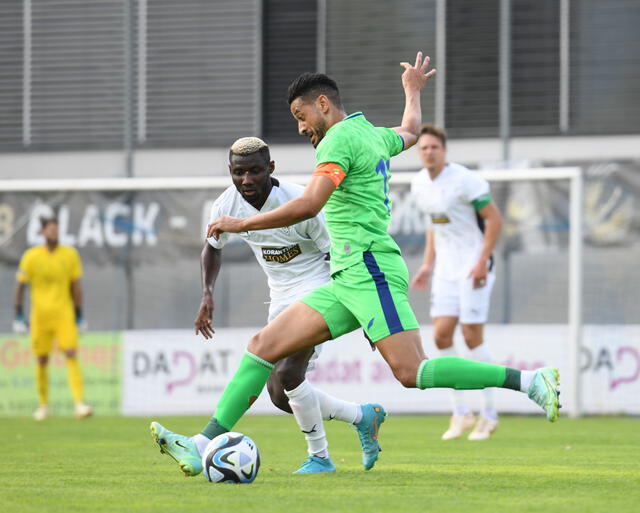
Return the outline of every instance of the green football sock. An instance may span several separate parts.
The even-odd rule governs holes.
[[[507,388],[520,391],[520,371],[503,366],[470,360],[462,358],[448,356],[423,361],[418,370],[416,383],[418,388],[423,389],[430,388],[481,389],[489,387]]]
[[[235,374],[226,387],[219,401],[213,416],[201,433],[209,439],[231,430],[258,397],[262,391],[273,369],[274,365],[247,351],[243,357]]]

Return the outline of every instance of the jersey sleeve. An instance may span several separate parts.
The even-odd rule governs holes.
[[[394,130],[390,128],[382,127],[376,127],[376,129],[380,134],[384,140],[386,144],[390,156],[396,156],[404,150],[404,141],[402,137]]]
[[[82,263],[78,252],[75,248],[71,248],[70,255],[70,280],[75,281],[81,278],[83,274]]]
[[[339,130],[324,138],[316,150],[316,169],[321,168],[322,164],[331,163],[337,165],[346,176],[353,165],[354,156],[352,151],[351,142],[347,132]]]
[[[211,223],[220,217],[224,215],[229,215],[223,207],[222,196],[216,200],[212,206],[210,215],[209,219],[209,223]],[[218,239],[211,237],[207,237],[207,242],[213,247],[217,249],[222,249],[227,243],[231,234],[225,232],[220,235]]]
[[[490,192],[490,187],[488,181],[486,180],[476,172],[470,171],[465,177],[463,189],[463,198],[466,202],[471,203],[476,211],[478,211],[488,204],[492,202],[492,198]]]
[[[31,280],[31,262],[32,260],[30,251],[26,251],[22,256],[20,261],[18,270],[16,274],[16,280],[21,283],[29,283]]]
[[[329,235],[327,231],[323,212],[321,212],[313,218],[312,218],[307,221],[307,235],[314,241],[321,253],[329,253],[331,245]]]

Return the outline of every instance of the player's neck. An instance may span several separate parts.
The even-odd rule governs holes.
[[[427,168],[427,170],[432,180],[436,179],[441,173],[446,166],[446,162],[438,166],[436,166],[432,168]]]
[[[45,244],[46,249],[50,252],[54,252],[55,250],[58,246],[58,242],[52,242],[46,241]]]
[[[331,128],[334,125],[342,121],[347,117],[347,113],[343,110],[337,109],[332,109],[329,119],[328,127],[327,129]]]

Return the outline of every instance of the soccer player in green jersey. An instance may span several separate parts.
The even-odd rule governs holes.
[[[545,410],[548,420],[555,421],[558,415],[558,370],[550,368],[526,371],[454,357],[427,358],[422,347],[419,326],[408,302],[408,272],[399,248],[387,232],[391,209],[389,194],[389,159],[416,143],[421,125],[420,92],[436,71],[428,71],[429,59],[418,53],[415,64],[403,63],[402,83],[405,94],[405,108],[400,126],[392,129],[372,126],[361,112],[346,115],[335,82],[324,74],[303,74],[289,86],[289,104],[300,134],[308,136],[316,149],[317,167],[302,195],[271,211],[243,219],[223,216],[210,225],[208,235],[216,237],[225,232],[241,232],[289,226],[314,216],[323,208],[331,241],[331,281],[295,302],[251,339],[237,372],[225,389],[212,418],[199,435],[209,439],[232,429],[263,389],[277,361],[289,355],[362,327],[389,365],[395,376],[405,387],[471,389],[498,387],[524,392]],[[152,434],[163,450],[177,461],[183,473],[194,476],[202,470],[194,440],[174,433],[154,422],[151,426]],[[372,425],[371,451],[362,455],[365,469],[371,468],[378,457],[377,431],[383,417]]]

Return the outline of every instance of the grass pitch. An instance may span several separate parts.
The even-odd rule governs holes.
[[[389,416],[379,435],[384,450],[374,470],[364,473],[360,463],[360,448],[355,431],[336,421],[327,423],[331,454],[339,471],[332,475],[291,476],[305,457],[305,443],[292,418],[255,416],[243,418],[236,430],[249,434],[261,449],[262,465],[257,479],[252,485],[213,485],[201,478],[183,478],[173,461],[152,444],[146,418],[96,418],[80,421],[68,418],[53,418],[39,424],[29,419],[0,419],[3,463],[0,467],[0,510],[8,512],[198,512],[309,512],[333,513],[342,512],[493,512],[637,512],[640,502],[640,420],[628,418],[563,419],[551,425],[541,417],[502,417],[499,431],[487,442],[470,442],[464,439],[442,443],[439,438],[449,421],[446,417]],[[170,429],[183,433],[196,433],[206,418],[156,418]]]

